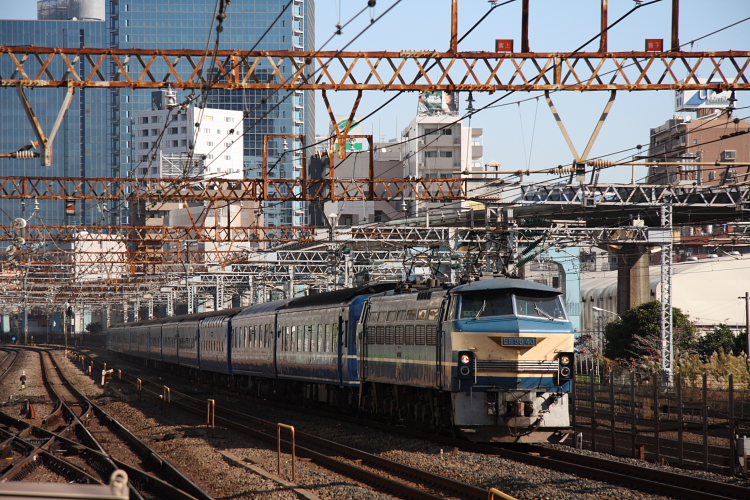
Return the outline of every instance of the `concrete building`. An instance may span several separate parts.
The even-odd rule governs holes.
[[[189,106],[185,109],[178,106],[176,92],[170,91],[157,91],[152,93],[152,110],[137,113],[134,126],[134,138],[136,154],[134,173],[137,178],[191,177],[233,179],[243,179],[243,144],[242,139],[244,132],[243,113],[239,111]]]
[[[391,201],[358,201],[310,202],[309,207],[309,224],[319,227],[330,227],[331,221],[338,226],[349,226],[388,221],[403,216],[400,200]],[[336,179],[367,179],[370,174],[370,149],[367,145],[365,149],[350,153],[343,161],[334,153],[331,158],[327,152],[320,152],[308,160],[309,179],[323,179],[330,178],[330,167],[333,160]],[[401,178],[403,174],[403,162],[397,158],[401,155],[392,151],[399,148],[388,143],[374,144],[373,159],[373,172],[375,178]],[[376,189],[376,196],[384,194]]]
[[[402,135],[406,142],[401,150],[404,160],[404,176],[423,179],[457,178],[470,176],[472,171],[479,172],[484,170],[483,153],[483,129],[465,126],[463,122],[454,123],[457,117],[449,114],[418,115],[404,130]],[[455,211],[469,208],[469,202],[458,202],[446,207],[444,203],[434,203],[420,202],[418,205],[409,200],[409,215],[415,216],[422,215],[425,210],[444,209]]]
[[[714,186],[748,181],[750,173],[750,135],[729,136],[734,132],[750,130],[750,123],[746,120],[736,120],[726,112],[718,109],[700,110],[697,118],[692,118],[689,114],[676,115],[660,126],[650,130],[650,142],[647,159],[670,164],[650,167],[647,182],[651,184],[697,185]]]

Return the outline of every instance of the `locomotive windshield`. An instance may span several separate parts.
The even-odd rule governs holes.
[[[559,295],[551,295],[544,293],[536,293],[526,292],[524,295],[518,294],[515,297],[517,314],[521,316],[533,316],[540,317],[552,320],[552,319],[565,320],[566,316]]]
[[[527,291],[522,294],[512,294],[507,291],[497,290],[460,294],[458,304],[457,319],[477,319],[483,317],[502,316],[513,315],[538,317],[548,319],[566,320],[563,306],[559,295],[552,295],[548,293]]]
[[[468,293],[460,295],[460,306],[459,319],[465,319],[494,316],[513,315],[512,296],[508,291],[485,291],[472,293]]]

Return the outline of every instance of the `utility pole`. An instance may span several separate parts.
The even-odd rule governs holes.
[[[23,318],[24,340],[24,345],[28,345],[28,298],[27,283],[28,267],[24,274],[23,282],[24,302],[23,309],[24,307]]]
[[[746,292],[744,297],[738,297],[738,299],[745,299],[746,319],[746,339],[747,343],[746,348],[746,352],[750,357],[750,292]]]
[[[661,206],[661,225],[667,236],[662,240],[661,264],[661,366],[664,385],[673,386],[673,367],[674,357],[673,334],[672,283],[673,236],[672,231],[672,205],[670,201]]]

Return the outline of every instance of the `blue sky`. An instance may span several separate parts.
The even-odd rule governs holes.
[[[530,98],[527,102],[487,110],[473,116],[471,125],[484,128],[485,161],[497,160],[507,169],[542,169],[571,163],[572,156],[543,98],[533,99],[538,93],[516,93],[505,100],[511,103]],[[402,0],[398,5],[346,50],[446,50],[450,39],[450,0]],[[570,52],[599,32],[600,0],[533,0],[530,13],[530,48],[536,52]],[[674,114],[674,93],[670,91],[620,93],[590,156],[598,156],[648,143],[649,129],[661,124]],[[750,0],[681,0],[680,41],[685,43],[750,16]],[[668,46],[671,36],[671,0],[663,1],[641,8],[609,32],[609,48],[612,52],[642,50],[645,38],[662,38]],[[583,150],[609,96],[606,92],[562,92],[554,95],[554,101],[579,152]],[[498,8],[459,46],[468,51],[491,50],[495,38],[512,38],[520,45],[521,0]],[[405,94],[363,125],[365,132],[389,139],[397,136],[397,129],[402,130],[415,115],[417,94]],[[334,32],[337,22],[345,22],[366,4],[366,0],[316,0],[316,41],[319,47]],[[689,50],[711,51],[728,50],[750,50],[750,20],[695,43]],[[485,0],[461,0],[458,31],[465,33],[490,7]],[[34,19],[37,2],[28,0],[0,0],[0,16],[7,19]],[[342,47],[371,22],[368,11],[350,25],[324,48],[334,50]],[[353,92],[329,93],[336,114],[348,114],[355,96]],[[360,114],[367,114],[388,99],[390,93],[368,92],[359,107]],[[601,182],[629,182],[632,170],[628,166],[602,171]],[[609,20],[613,22],[633,7],[633,0],[610,0]],[[317,128],[319,133],[328,131],[328,119],[322,100],[318,97]],[[396,0],[378,0],[372,14],[378,16]],[[474,93],[476,108],[498,97]],[[749,104],[746,95],[738,92],[739,106]],[[588,46],[589,51],[598,49],[597,41]],[[466,94],[462,94],[460,106],[464,110]],[[640,168],[636,176],[645,175],[645,168]]]

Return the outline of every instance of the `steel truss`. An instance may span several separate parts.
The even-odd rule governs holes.
[[[250,179],[238,180],[189,178],[181,179],[84,178],[62,177],[0,177],[0,199],[28,199],[79,200],[167,202],[211,202],[234,203],[250,201],[385,201],[404,198],[431,201],[465,200],[469,197],[467,186],[468,179],[314,179]]]
[[[582,205],[592,208],[600,205],[607,206],[632,206],[659,207],[668,202],[675,206],[706,207],[734,207],[738,210],[750,210],[750,185],[702,186],[681,187],[668,185],[624,184],[583,185],[561,184],[530,184],[517,186],[521,194],[513,198],[517,205]],[[507,200],[512,188],[497,197],[488,196],[482,197],[483,201],[490,202],[494,199],[500,202]]]
[[[169,88],[202,90],[209,86],[214,89],[353,90],[430,91],[440,90],[477,91],[589,90],[686,90],[690,89],[741,90],[750,89],[747,74],[750,51],[684,52],[515,53],[410,51],[392,52],[218,51],[215,67],[206,51],[189,50],[69,48],[0,46],[0,62],[6,70],[0,75],[0,86],[104,88]],[[698,73],[708,75],[708,83],[698,82]],[[217,82],[207,80],[207,75],[220,76]]]

